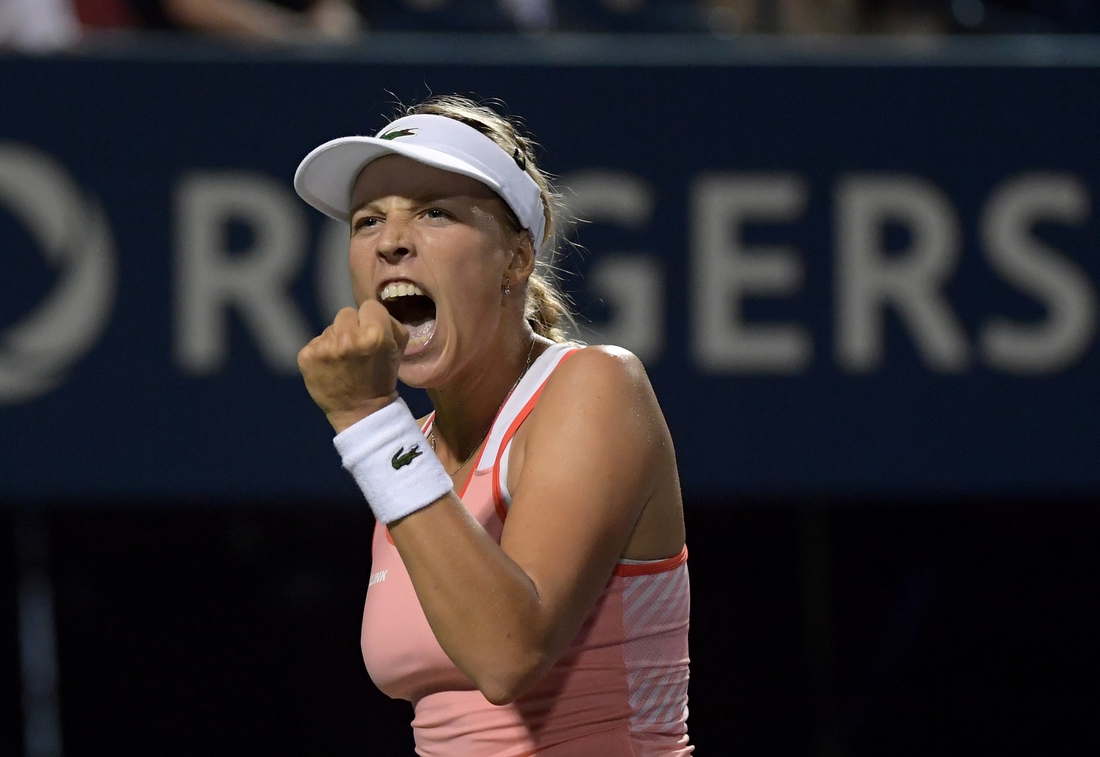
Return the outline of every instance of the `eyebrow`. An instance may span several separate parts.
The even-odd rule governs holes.
[[[443,200],[452,198],[458,196],[453,193],[436,192],[418,197],[412,199],[414,204],[420,206],[429,204]],[[373,200],[352,207],[349,213],[349,218],[353,217],[360,211],[371,208],[377,201]]]

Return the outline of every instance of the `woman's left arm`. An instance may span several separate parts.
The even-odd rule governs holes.
[[[390,525],[391,534],[407,568],[433,632],[451,659],[495,703],[509,702],[536,683],[576,635],[608,581],[646,505],[668,477],[675,479],[675,460],[667,428],[641,363],[631,354],[614,348],[588,347],[567,358],[552,375],[513,446],[510,463],[518,473],[513,498],[499,545],[478,525],[456,498],[442,500]]]

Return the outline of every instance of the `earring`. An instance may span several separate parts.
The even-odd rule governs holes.
[[[503,293],[506,296],[510,294],[510,284],[506,283],[504,287]]]

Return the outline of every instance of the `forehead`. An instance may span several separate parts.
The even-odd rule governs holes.
[[[500,199],[494,191],[476,179],[426,165],[400,155],[393,154],[382,157],[368,164],[359,174],[352,189],[351,204],[353,211],[380,198],[394,196],[406,198],[415,201],[448,197],[464,197],[480,200]]]

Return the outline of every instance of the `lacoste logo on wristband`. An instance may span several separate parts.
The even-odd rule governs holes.
[[[423,454],[419,449],[419,444],[414,444],[406,453],[403,446],[395,453],[391,461],[392,467],[396,470],[409,464],[417,457]]]

